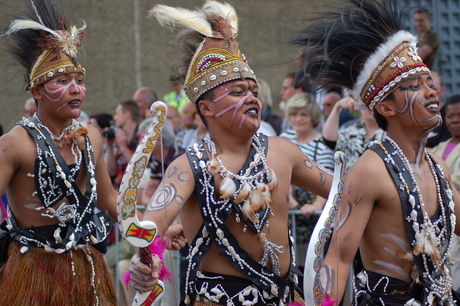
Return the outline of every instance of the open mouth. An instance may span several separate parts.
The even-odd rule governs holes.
[[[435,101],[433,102],[431,102],[425,105],[425,109],[431,112],[439,112],[440,110],[439,106],[439,102]]]
[[[81,101],[79,100],[73,100],[68,102],[68,106],[73,107],[77,107],[81,106]]]
[[[257,117],[259,112],[259,109],[257,107],[253,107],[249,109],[244,113],[246,114],[253,117]]]

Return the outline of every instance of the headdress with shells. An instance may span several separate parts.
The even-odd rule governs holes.
[[[64,13],[56,4],[49,0],[31,0],[23,16],[17,18],[11,21],[7,31],[3,35],[7,36],[8,49],[14,58],[25,70],[25,76],[27,83],[27,90],[32,86],[42,84],[60,75],[72,73],[78,73],[85,74],[85,70],[81,65],[78,56],[85,33],[86,24],[79,28],[70,25]]]
[[[238,19],[235,10],[231,5],[214,1],[207,1],[200,10],[193,11],[181,8],[175,8],[164,5],[157,5],[150,11],[150,15],[154,15],[162,26],[168,26],[174,29],[182,29],[180,43],[184,53],[184,67],[185,91],[190,100],[195,104],[207,92],[221,84],[232,80],[249,78],[256,81],[255,75],[249,66],[245,57],[241,52],[237,41]]]

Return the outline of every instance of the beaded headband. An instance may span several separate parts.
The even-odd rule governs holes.
[[[257,81],[254,73],[247,63],[244,55],[238,50],[236,55],[224,49],[211,48],[197,53],[188,71],[184,87],[187,95],[191,101],[195,103],[203,94],[218,86],[219,85],[232,80],[249,78]]]
[[[376,52],[369,57],[359,75],[353,90],[354,99],[361,99],[372,111],[377,103],[383,101],[399,84],[412,75],[422,71],[429,71],[416,50],[416,38],[408,32],[404,31],[399,31],[392,36],[378,48]]]
[[[73,73],[80,73],[85,75],[85,68],[82,67],[80,63],[76,62],[72,62],[68,55],[62,52],[57,51],[55,48],[51,50],[45,50],[38,58],[30,76],[30,83],[28,88],[37,85],[43,84],[52,79],[62,75]]]

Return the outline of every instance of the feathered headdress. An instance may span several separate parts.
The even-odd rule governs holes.
[[[214,1],[207,1],[200,10],[191,10],[160,5],[155,6],[150,12],[150,16],[155,16],[161,25],[170,27],[173,31],[181,29],[180,42],[184,55],[184,68],[185,90],[187,95],[192,102],[196,103],[203,94],[221,84],[232,80],[250,78],[256,81],[254,73],[250,68],[244,56],[240,51],[237,40],[238,20],[235,10],[231,5]]]
[[[404,80],[415,73],[422,71],[429,71],[418,55],[416,49],[416,38],[410,33],[404,30],[404,9],[398,8],[398,0],[349,0],[351,5],[343,6],[339,12],[326,12],[310,26],[299,32],[291,39],[291,43],[305,47],[302,69],[297,75],[297,79],[301,79],[307,76],[311,76],[317,79],[318,84],[324,87],[333,86],[341,86],[353,90],[354,97],[364,102],[370,109],[374,109],[375,104],[383,100]]]
[[[27,90],[32,86],[42,84],[60,75],[72,73],[76,72],[84,74],[86,70],[81,66],[78,56],[79,51],[82,45],[82,41],[85,35],[86,23],[82,28],[78,29],[74,26],[70,26],[66,16],[60,8],[50,0],[31,0],[24,15],[11,21],[7,31],[4,35],[8,37],[8,49],[14,58],[25,70],[25,77],[28,85]]]

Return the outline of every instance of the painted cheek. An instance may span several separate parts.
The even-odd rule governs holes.
[[[86,93],[86,89],[85,85],[80,85],[76,83],[75,79],[72,79],[72,81],[65,85],[59,84],[54,80],[52,80],[44,84],[45,94],[46,98],[52,102],[57,102],[62,99],[63,96],[69,92],[72,88],[72,86],[75,86],[75,89],[80,91],[81,94],[84,98]],[[54,86],[49,86],[51,85],[48,83],[50,83]]]
[[[217,103],[223,99],[228,96],[228,88],[222,87],[222,86],[218,88],[224,91],[224,93],[220,95],[213,100],[214,103]]]
[[[241,108],[244,104],[244,103],[249,97],[253,95],[252,93],[248,93],[248,94],[242,97],[241,98],[241,99],[234,103],[228,105],[218,112],[217,112],[216,116],[219,118],[226,114],[228,112],[233,110],[233,112],[229,122],[229,127],[233,126],[235,118],[237,113]],[[240,120],[239,127],[240,129],[246,118],[245,114],[243,115]]]
[[[414,107],[415,101],[418,97],[418,92],[414,92],[410,97],[409,92],[410,91],[404,91],[404,107],[401,109],[395,109],[397,113],[403,114],[409,111],[410,115],[411,118],[414,123],[418,125],[418,123],[414,115]]]

